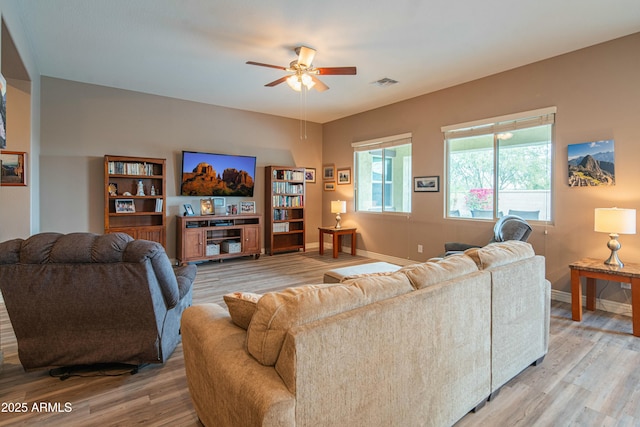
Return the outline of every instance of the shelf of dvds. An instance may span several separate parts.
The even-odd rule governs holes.
[[[105,155],[104,160],[104,233],[123,232],[130,235],[134,238],[155,241],[166,247],[166,159]]]
[[[265,169],[265,202],[267,206],[265,214],[265,252],[271,255],[282,252],[305,250],[305,168],[268,166]]]

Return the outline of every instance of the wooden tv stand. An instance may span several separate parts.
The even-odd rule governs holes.
[[[257,214],[244,214],[242,215],[215,215],[193,216],[177,216],[177,258],[180,265],[184,265],[189,262],[200,261],[221,260],[228,258],[247,256],[252,256],[256,259],[260,256],[261,250],[260,231],[262,216]]]

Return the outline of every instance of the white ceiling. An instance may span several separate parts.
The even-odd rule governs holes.
[[[271,88],[263,85],[285,75],[281,70],[245,65],[248,60],[285,66],[295,59],[294,46],[305,45],[318,49],[314,64],[319,67],[357,66],[357,76],[320,76],[331,89],[322,93],[312,90],[307,97],[307,120],[322,123],[427,93],[640,31],[640,0],[321,0],[16,0],[41,74],[47,76],[300,119],[300,95],[284,84]],[[400,81],[396,86],[380,87],[371,83],[385,77]]]

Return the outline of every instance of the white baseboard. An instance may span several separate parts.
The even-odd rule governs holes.
[[[596,309],[622,315],[631,316],[632,308],[630,304],[622,303],[608,300],[596,299]],[[571,304],[571,293],[551,289],[551,299]],[[583,306],[586,305],[586,296],[582,295],[582,302]]]

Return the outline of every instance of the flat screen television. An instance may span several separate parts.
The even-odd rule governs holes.
[[[248,156],[232,155],[187,151],[182,152],[182,165],[181,196],[224,196],[253,197],[256,167],[256,157]]]

